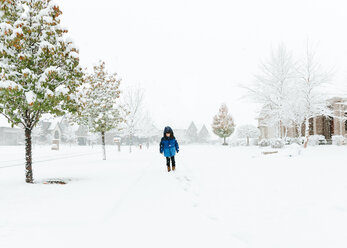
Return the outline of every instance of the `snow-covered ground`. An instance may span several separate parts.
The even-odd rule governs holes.
[[[33,185],[24,184],[23,147],[0,147],[0,170],[0,248],[24,247],[30,248],[57,247],[113,247],[208,247],[291,248],[326,247],[347,248],[347,147],[323,146],[310,148],[298,156],[296,149],[285,149],[278,154],[262,155],[258,147],[182,146],[177,158],[177,172],[167,174],[164,159],[159,153],[157,145],[148,150],[135,149],[131,155],[125,146],[120,154],[115,147],[107,147],[108,161],[102,161],[101,148],[77,147],[63,147],[60,152],[52,151],[47,147],[34,147],[34,177],[38,183]],[[50,185],[39,183],[54,178],[72,180],[67,185]]]

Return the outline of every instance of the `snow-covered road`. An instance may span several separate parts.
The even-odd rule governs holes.
[[[57,153],[43,147],[37,147],[34,151],[37,160],[48,160],[34,165],[34,176],[37,182],[57,178],[72,180],[66,185],[50,185],[40,184],[28,185],[24,183],[24,167],[9,167],[0,169],[0,247],[39,247],[231,247],[268,248],[347,247],[347,163],[346,148],[330,146],[310,148],[300,156],[293,156],[292,150],[286,149],[279,154],[263,156],[259,148],[233,148],[213,146],[183,146],[177,157],[178,170],[174,173],[167,173],[164,160],[158,153],[157,147],[141,150],[135,149],[131,155],[125,147],[121,153],[116,152],[115,147],[108,147],[108,161],[102,161],[100,149],[84,147],[66,147]],[[23,151],[16,147],[0,147],[0,167],[9,161],[19,159]],[[84,154],[75,158],[73,154]]]

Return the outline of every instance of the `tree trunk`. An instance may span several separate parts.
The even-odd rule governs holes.
[[[302,126],[300,125],[298,125],[296,126],[297,130],[297,137],[300,138],[301,138],[301,130]]]
[[[25,131],[25,149],[26,163],[25,167],[26,175],[26,183],[33,183],[33,179],[32,162],[32,139],[31,134],[32,130],[28,128],[26,128]]]
[[[249,140],[249,136],[247,136],[247,146],[251,145],[250,144]]]
[[[101,132],[102,139],[102,143],[103,155],[103,160],[106,160],[106,155],[105,140],[105,132]]]
[[[226,141],[226,137],[223,137],[224,139],[223,145],[227,145]]]
[[[305,123],[305,136],[306,140],[304,146],[304,148],[307,148],[309,139],[309,118],[306,118]]]
[[[288,135],[288,127],[285,127],[285,134],[284,138],[286,139]]]
[[[132,151],[133,140],[133,136],[131,133],[130,138],[129,152],[131,153]]]

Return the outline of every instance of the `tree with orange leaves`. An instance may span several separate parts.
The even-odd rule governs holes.
[[[215,134],[221,138],[223,138],[223,145],[228,145],[226,142],[226,138],[230,136],[234,132],[235,126],[234,121],[232,117],[229,113],[226,104],[222,104],[217,115],[214,116],[213,121],[212,127],[214,134]]]
[[[32,145],[31,138],[33,129],[43,114],[62,115],[68,112],[74,112],[78,110],[78,105],[74,93],[81,84],[83,73],[79,65],[79,58],[78,51],[71,41],[65,37],[67,30],[60,26],[60,17],[62,13],[58,6],[50,0],[0,0],[0,114],[4,115],[13,126],[21,126],[25,131],[26,149],[26,183],[33,183],[32,158]]]
[[[79,124],[84,125],[89,127],[89,131],[93,133],[100,133],[101,135],[103,154],[103,160],[106,160],[105,136],[108,131],[118,128],[120,123],[124,121],[123,117],[125,112],[119,101],[120,95],[121,93],[119,88],[121,80],[118,78],[116,73],[111,74],[107,72],[105,62],[100,61],[94,68],[93,74],[86,74],[83,86],[80,87],[78,91],[78,99],[80,103],[81,110],[77,112],[79,114],[75,118]]]

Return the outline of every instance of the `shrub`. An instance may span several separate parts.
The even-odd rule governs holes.
[[[284,147],[285,143],[286,142],[282,139],[272,139],[271,142],[271,146],[272,148],[276,148],[279,149]]]
[[[271,143],[270,140],[266,139],[263,139],[257,144],[261,147],[265,147],[270,146]]]
[[[308,143],[310,146],[314,146],[319,145],[326,144],[327,142],[324,136],[322,135],[313,135],[309,137],[309,139]]]
[[[335,145],[340,146],[346,144],[346,138],[344,136],[338,135],[334,135],[336,136],[332,136],[332,144]]]

